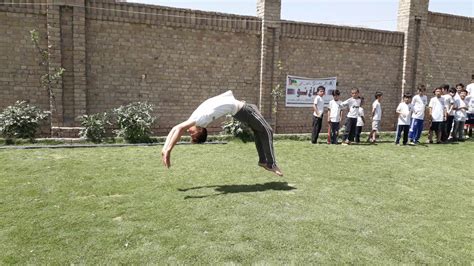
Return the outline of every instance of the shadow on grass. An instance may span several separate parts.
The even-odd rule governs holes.
[[[362,142],[356,143],[354,142],[349,145],[356,146],[375,146],[379,144],[380,142],[375,143],[367,142]]]
[[[414,145],[413,146],[411,145],[407,145],[414,147],[412,146],[426,147],[442,145],[459,145],[459,143],[457,142],[446,142],[442,143],[421,143]]]
[[[192,187],[190,188],[178,189],[178,191],[185,192],[191,190],[196,190],[206,188],[215,188],[215,192],[221,192],[217,194],[204,195],[200,196],[185,196],[185,199],[199,198],[203,198],[228,194],[235,193],[239,193],[260,192],[270,190],[288,191],[296,189],[295,187],[289,186],[287,182],[268,182],[263,184],[241,185],[222,185],[202,186]]]

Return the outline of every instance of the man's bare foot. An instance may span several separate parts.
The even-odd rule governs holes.
[[[268,167],[266,163],[260,163],[259,161],[258,166],[265,168],[264,169],[272,172],[279,176],[283,176],[283,174],[279,168],[275,165],[273,168],[269,167]]]
[[[283,176],[283,174],[281,170],[276,165],[272,168],[271,168],[266,169],[275,173],[275,174],[279,176]]]

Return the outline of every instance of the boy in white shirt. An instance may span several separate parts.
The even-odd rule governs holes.
[[[474,74],[472,77],[471,83],[466,86],[465,90],[467,91],[467,96],[465,97],[472,96],[474,93]]]
[[[360,138],[362,131],[363,127],[365,124],[365,116],[363,107],[362,107],[364,103],[364,97],[360,97],[360,105],[358,113],[357,122],[356,127],[355,140],[356,143],[360,143]]]
[[[460,95],[461,90],[465,90],[464,85],[462,83],[458,83],[457,85],[456,83],[456,93],[454,97],[454,100],[456,100],[460,98],[459,93]]]
[[[315,98],[313,106],[313,113],[312,130],[311,143],[316,144],[322,127],[322,124],[324,112],[324,102],[323,97],[325,94],[325,87],[320,85],[317,89],[317,95]]]
[[[471,139],[472,135],[472,130],[474,126],[474,75],[472,75],[471,83],[470,84],[466,86],[467,96],[466,95],[466,100],[468,103],[468,108],[467,115],[468,117],[465,123],[465,128],[466,132],[465,132]]]
[[[451,107],[447,105],[452,103],[449,102],[453,99],[449,99],[449,90],[450,86],[447,84],[445,84],[441,86],[442,91],[441,93],[441,97],[444,98],[445,104],[445,108],[447,109],[447,113],[448,115],[449,111],[448,109]],[[441,140],[442,142],[446,142],[448,137],[447,134],[447,116],[444,121],[441,123],[439,128],[441,136]]]
[[[341,104],[344,107],[349,109],[346,119],[344,139],[343,145],[347,145],[354,141],[354,140],[356,129],[358,113],[359,113],[358,110],[360,107],[359,89],[355,88],[354,88],[352,89],[351,90],[351,95],[352,97],[348,99]]]
[[[447,115],[444,98],[441,97],[442,89],[443,88],[439,87],[434,89],[435,97],[431,98],[429,104],[429,110],[432,121],[428,136],[429,143],[433,143],[432,137],[434,131],[436,135],[437,144],[442,143],[441,136],[442,124],[445,120]]]
[[[339,99],[340,95],[340,91],[336,89],[332,94],[334,99],[329,102],[328,111],[328,121],[330,128],[330,144],[337,144],[337,138],[339,133],[340,123],[342,115],[342,109],[341,105],[342,103]]]
[[[454,121],[455,112],[454,107],[455,100],[454,96],[455,96],[457,91],[456,88],[452,87],[453,88],[449,88],[447,92],[442,96],[445,100],[447,112],[446,127],[444,132],[442,133],[446,134],[442,137],[443,141],[447,141],[447,140],[451,139],[451,131],[453,127]]]
[[[369,140],[371,143],[375,143],[376,139],[376,135],[380,130],[381,118],[382,114],[382,110],[380,102],[381,102],[383,96],[383,92],[376,92],[375,95],[375,100],[372,105],[372,110],[371,115],[372,113],[372,129],[369,135]]]
[[[426,88],[424,85],[418,85],[418,94],[412,98],[412,105],[413,109],[412,116],[412,120],[410,124],[409,137],[410,141],[409,145],[414,145],[418,144],[420,139],[423,128],[424,119],[425,111],[427,103]]]
[[[455,116],[453,132],[452,137],[453,135],[453,141],[464,141],[464,129],[465,121],[467,120],[467,116],[468,104],[466,101],[466,97],[467,91],[463,90],[461,90],[459,94],[460,98],[455,101],[454,110],[455,108]]]
[[[168,169],[171,165],[171,151],[183,134],[187,131],[190,135],[193,143],[202,143],[206,141],[207,137],[207,132],[206,128],[208,124],[221,117],[230,114],[236,119],[246,124],[253,130],[255,138],[255,142],[259,158],[258,165],[269,171],[279,176],[284,175],[278,167],[277,168],[273,147],[273,130],[260,113],[258,109],[255,105],[249,104],[235,99],[230,90],[222,94],[208,99],[202,103],[198,107],[187,120],[173,127],[168,135],[162,150],[162,162]]]
[[[468,106],[467,115],[467,119],[465,123],[465,134],[469,136],[470,139],[472,136],[472,130],[474,126],[474,95],[472,91],[471,94],[472,95],[466,96],[465,102],[466,101]]]
[[[465,123],[465,132],[471,139],[472,135],[472,130],[474,126],[474,75],[472,75],[472,79],[470,84],[465,87],[467,88],[465,88],[467,92],[466,100],[468,103],[468,108],[467,115],[468,117]]]
[[[411,94],[407,93],[403,95],[403,100],[398,106],[396,110],[396,112],[398,115],[397,131],[395,143],[396,145],[400,145],[399,142],[403,132],[403,145],[406,145],[408,141],[408,136],[410,125],[411,119],[412,105],[410,104],[411,98]]]

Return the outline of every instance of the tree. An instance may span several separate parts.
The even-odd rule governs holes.
[[[57,86],[63,75],[65,69],[61,67],[55,69],[52,73],[49,71],[50,59],[51,54],[50,54],[49,50],[51,46],[46,47],[48,48],[42,48],[39,43],[40,36],[39,32],[35,29],[30,31],[30,36],[33,43],[40,57],[40,65],[49,67],[47,73],[41,76],[40,81],[41,87],[45,90],[47,94],[49,99],[50,111],[49,110],[50,118],[50,125],[51,137],[53,134],[53,115],[56,110],[56,104],[54,90]]]
[[[273,88],[271,93],[273,102],[272,111],[273,115],[274,127],[275,133],[277,129],[277,121],[278,103],[279,99],[284,95],[284,91],[283,87],[279,81],[276,86]],[[280,79],[283,71],[283,67],[280,59],[277,64],[277,68],[278,72],[277,79]]]

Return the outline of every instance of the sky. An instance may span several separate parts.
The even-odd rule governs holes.
[[[282,0],[282,5],[281,18],[285,20],[353,26],[395,31],[397,27],[397,22],[398,0]],[[254,16],[256,15],[256,0],[126,0],[129,2],[149,4],[200,10]],[[472,17],[474,16],[474,0],[430,0],[429,10],[435,12]]]

